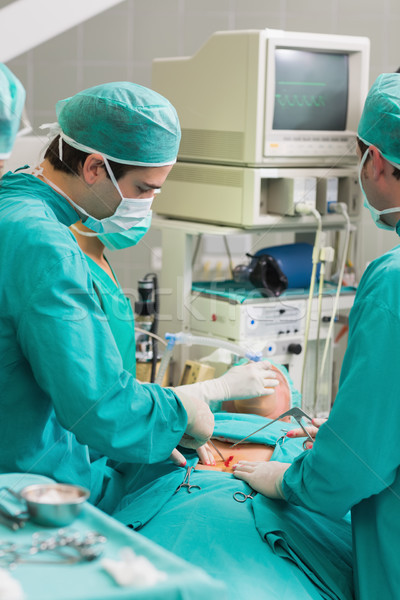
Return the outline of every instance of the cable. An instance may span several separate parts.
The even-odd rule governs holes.
[[[340,295],[348,251],[350,237],[351,225],[350,219],[348,215],[346,203],[336,203],[331,205],[331,207],[334,211],[342,214],[347,224],[346,233],[343,251],[343,257],[339,275],[336,294],[326,340],[319,375],[319,382],[321,382],[325,366],[331,338]],[[315,399],[315,407],[317,401]]]
[[[167,346],[167,342],[164,339],[157,335],[139,327],[135,326],[134,329],[136,331],[150,337],[155,338],[159,343],[160,341],[163,345]]]
[[[193,253],[192,260],[192,265],[191,263],[192,269],[194,268],[200,246],[203,236],[203,235],[201,232],[197,237],[196,246]]]
[[[312,302],[314,293],[317,265],[318,265],[320,250],[320,239],[322,231],[322,219],[320,214],[315,208],[303,203],[298,203],[295,207],[296,213],[300,215],[313,215],[317,222],[317,228],[315,236],[315,240],[312,257],[312,264],[313,262],[311,277],[308,302],[304,338],[304,354],[301,379],[301,394],[303,395],[304,391],[305,371],[308,346],[308,341],[311,318]]]
[[[152,277],[153,281],[154,291],[154,310],[153,321],[150,329],[150,333],[157,334],[158,330],[159,304],[159,294],[158,279],[155,273],[151,273],[146,275],[146,279]],[[156,337],[152,336],[152,360],[151,377],[150,379],[151,383],[155,383],[157,365],[158,355],[158,342]]]
[[[322,311],[322,305],[323,289],[325,274],[325,261],[321,261],[319,279],[318,301],[317,318],[317,331],[316,340],[315,363],[314,390],[314,403],[313,401],[314,415],[317,401],[318,381],[319,355],[320,329],[321,327]]]
[[[230,273],[231,278],[233,278],[233,265],[231,253],[229,247],[228,242],[225,235],[224,234],[223,238],[226,251],[228,257]]]

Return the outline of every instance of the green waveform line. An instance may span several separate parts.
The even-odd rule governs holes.
[[[311,86],[325,86],[328,84],[321,82],[304,82],[286,81],[277,81],[278,85],[292,85]]]
[[[308,96],[304,94],[300,97],[296,94],[289,96],[289,94],[282,95],[280,94],[276,94],[276,101],[283,107],[289,106],[290,107],[324,107],[326,103],[324,98],[321,94],[316,98],[314,95]]]

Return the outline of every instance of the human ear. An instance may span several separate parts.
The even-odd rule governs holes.
[[[374,146],[369,146],[369,154],[371,159],[372,169],[372,175],[374,180],[376,180],[383,174],[384,170],[384,160],[379,150]]]
[[[81,173],[85,181],[88,185],[92,185],[105,178],[106,177],[105,172],[104,160],[102,156],[98,154],[90,154],[85,160],[83,164]]]

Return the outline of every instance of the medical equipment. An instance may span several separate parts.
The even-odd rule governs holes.
[[[281,414],[280,416],[264,425],[240,440],[236,442],[230,446],[232,448],[244,442],[249,438],[270,425],[275,422],[287,416],[293,417],[304,432],[307,439],[305,443],[308,441],[314,443],[313,439],[302,424],[301,419],[305,418],[312,422],[312,417],[308,416],[303,410],[297,407],[294,407]]]
[[[191,490],[192,488],[195,489],[201,490],[201,487],[198,485],[194,485],[190,483],[191,472],[195,470],[194,467],[189,467],[186,471],[185,476],[183,481],[178,487],[175,491],[176,494],[181,488],[187,488],[187,493],[192,493]]]
[[[172,355],[172,352],[175,344],[182,344],[188,346],[197,345],[208,346],[227,349],[235,355],[248,358],[250,360],[259,361],[262,357],[261,353],[253,351],[243,346],[222,340],[209,337],[193,335],[192,333],[186,332],[174,333],[176,334],[166,333],[165,338],[168,342],[166,350],[165,350],[162,358],[160,367],[158,371],[155,383],[160,384],[162,381]]]
[[[289,214],[294,228],[307,221],[307,217],[297,215],[295,208],[299,202],[306,203],[313,208],[322,206],[322,214],[327,215],[327,188],[333,177],[337,182],[337,191],[336,200],[347,205],[350,216],[357,216],[361,213],[362,204],[355,167],[340,167],[333,165],[328,168],[315,167],[293,168],[288,166],[276,168],[255,168],[242,165],[232,166],[183,162],[178,161],[168,176],[162,188],[162,195],[155,198],[152,207],[156,213],[177,219],[236,226],[246,228],[282,225],[282,215]],[[331,214],[326,219],[335,224],[335,216]],[[311,179],[317,184],[311,187],[307,183]],[[306,195],[298,190],[307,191]]]
[[[315,394],[314,398],[313,413],[316,415],[321,381],[323,381],[324,373],[329,350],[329,344],[332,336],[334,323],[338,309],[343,281],[350,240],[350,235],[352,228],[346,205],[342,203],[332,203],[330,206],[330,211],[342,214],[346,223],[346,231],[341,264],[339,272],[337,288],[330,321],[321,362],[319,366],[318,355],[318,350],[316,356]],[[322,320],[320,316],[322,308],[318,310],[319,319],[317,339],[319,342],[320,336],[320,325]],[[317,344],[317,351],[319,348],[319,344]],[[319,368],[319,376],[317,374]]]
[[[153,61],[152,87],[168,97],[178,111],[182,128],[182,139],[178,159],[202,162],[212,162],[224,164],[271,165],[291,164],[296,165],[347,164],[356,162],[354,151],[355,134],[364,99],[368,90],[369,66],[369,39],[362,37],[293,32],[265,28],[261,30],[216,31],[192,57],[166,58]]]
[[[144,277],[138,281],[138,300],[135,304],[136,321],[141,328],[149,332],[145,335],[139,335],[136,340],[136,360],[139,362],[151,362],[151,369],[150,382],[154,383],[156,375],[156,371],[158,359],[158,342],[157,335],[158,331],[159,301],[158,278],[154,273],[148,273]]]
[[[3,498],[8,494],[24,507],[13,514],[8,507],[10,505],[2,506],[2,511],[9,514],[8,518],[17,523],[21,523],[29,518],[36,523],[44,526],[57,527],[68,525],[80,514],[84,502],[89,498],[90,494],[89,490],[80,486],[65,484],[53,483],[49,484],[37,484],[28,486],[17,492],[10,488],[0,488]]]
[[[102,545],[106,543],[107,538],[96,531],[89,531],[82,533],[66,529],[60,529],[54,533],[48,534],[37,532],[32,534],[31,544],[23,544],[12,541],[0,540],[0,566],[4,568],[13,569],[20,564],[52,565],[65,564],[73,564],[95,560],[102,555]]]
[[[197,382],[209,380],[214,378],[215,368],[210,366],[206,364],[199,362],[188,360],[185,364],[182,373],[178,386],[191,384]]]
[[[268,297],[278,296],[287,289],[300,288],[309,288],[312,269],[312,246],[307,243],[294,243],[277,246],[269,247],[258,250],[254,255],[248,254],[252,261],[247,265],[239,265],[233,269],[233,279],[238,283],[245,283],[249,281],[264,295]]]
[[[212,441],[211,438],[208,442],[214,449],[223,461],[225,462],[226,460],[220,451],[217,447]]]
[[[240,491],[236,491],[233,495],[234,500],[235,500],[240,503],[243,503],[247,501],[247,499],[254,499],[258,492],[254,490],[251,490],[249,494],[245,494],[244,492]]]

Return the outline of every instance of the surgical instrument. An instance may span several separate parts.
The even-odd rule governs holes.
[[[245,494],[244,492],[240,491],[236,491],[233,495],[234,500],[235,500],[240,503],[244,503],[248,499],[254,499],[258,492],[252,489],[251,489],[249,494]]]
[[[305,443],[310,441],[314,444],[314,440],[307,431],[301,422],[302,417],[307,418],[312,423],[312,417],[308,416],[303,410],[297,407],[294,407],[283,413],[275,419],[264,425],[255,431],[251,433],[242,439],[233,444],[231,447],[232,448],[242,443],[252,436],[270,425],[275,422],[287,416],[293,417],[306,435],[307,439],[303,444],[303,448]]]
[[[175,491],[175,493],[179,491],[181,488],[186,487],[188,493],[192,493],[191,490],[193,488],[201,489],[201,487],[197,485],[194,485],[190,484],[190,481],[191,471],[195,469],[193,467],[189,467],[187,470],[183,481],[178,487]]]
[[[214,449],[223,461],[225,462],[226,460],[220,451],[214,443],[210,440],[208,442]]]
[[[95,531],[89,531],[82,533],[71,530],[60,529],[55,533],[48,534],[41,532],[36,532],[32,534],[31,544],[17,544],[0,538],[0,567],[13,569],[19,564],[23,563],[36,564],[73,564],[81,562],[90,562],[100,557],[102,553],[102,545],[106,543],[107,538],[101,534]]]

